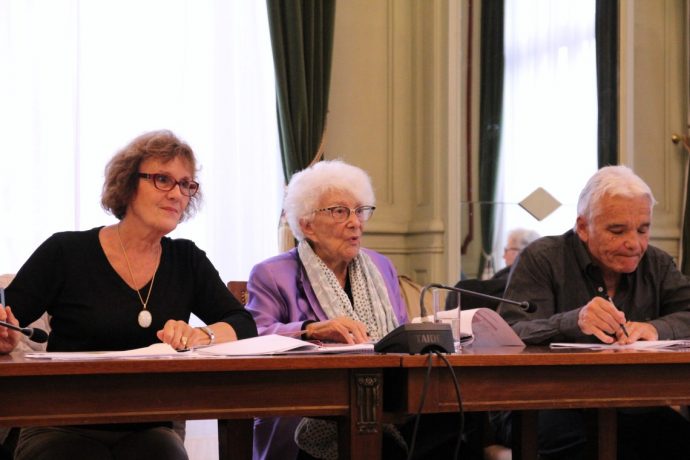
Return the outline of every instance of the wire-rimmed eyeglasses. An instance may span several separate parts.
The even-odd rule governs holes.
[[[145,179],[152,180],[153,184],[158,190],[165,191],[170,191],[177,185],[179,185],[181,193],[186,196],[191,197],[195,195],[199,190],[200,184],[196,181],[185,179],[178,181],[169,175],[160,173],[153,174],[149,173],[142,173],[138,173],[138,177]]]
[[[312,212],[320,212],[329,211],[335,222],[341,223],[349,219],[349,218],[353,211],[360,222],[366,222],[371,216],[376,208],[373,206],[362,206],[352,209],[345,206],[332,206],[324,208],[316,209]]]

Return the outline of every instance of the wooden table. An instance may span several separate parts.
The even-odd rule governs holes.
[[[251,458],[252,417],[292,415],[333,416],[339,423],[341,458],[379,458],[381,450],[382,368],[400,366],[399,355],[332,355],[191,359],[138,359],[95,361],[43,361],[29,360],[20,355],[0,356],[0,376],[3,397],[0,412],[0,426],[29,426],[198,419],[219,419],[219,445],[221,458]]]
[[[0,376],[3,396],[0,408],[0,426],[50,425],[196,419],[219,419],[219,441],[222,458],[251,458],[251,417],[291,415],[331,416],[339,422],[341,458],[373,459],[381,457],[381,419],[416,413],[426,372],[426,356],[373,355],[327,355],[237,358],[229,359],[179,359],[55,362],[26,360],[20,356],[0,356]],[[464,349],[461,354],[447,355],[460,382],[465,411],[522,410],[524,426],[534,423],[536,409],[563,408],[596,408],[599,420],[600,441],[591,456],[606,459],[616,458],[615,408],[683,404],[690,404],[690,352],[552,352],[547,348]],[[430,385],[424,408],[425,413],[458,411],[451,380],[440,359],[434,357]],[[514,452],[515,458],[535,458],[536,430],[524,429],[520,451]]]
[[[447,356],[460,382],[463,404],[465,411],[518,410],[523,414],[523,431],[519,425],[516,431],[521,440],[521,449],[513,454],[513,458],[536,458],[536,410],[562,408],[595,408],[594,414],[599,423],[592,425],[591,439],[599,439],[599,443],[591,443],[590,458],[616,459],[616,408],[689,404],[690,400],[690,351],[658,351],[654,352],[624,351],[551,351],[547,348],[531,347],[523,349],[513,347],[497,349],[464,349],[461,354]],[[384,376],[384,408],[387,413],[416,413],[420,402],[426,371],[426,356],[402,356],[401,369],[386,369]],[[426,413],[458,411],[458,406],[452,380],[440,359],[434,358],[434,366],[424,407]]]

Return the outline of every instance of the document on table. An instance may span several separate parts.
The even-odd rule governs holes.
[[[262,336],[214,345],[197,350],[198,355],[235,356],[268,355],[281,354],[308,354],[331,353],[368,352],[373,352],[374,347],[373,343],[368,343],[351,345],[343,344],[320,344],[274,334]]]
[[[193,354],[189,351],[178,351],[169,345],[164,343],[157,343],[146,347],[121,351],[99,351],[77,352],[31,352],[24,355],[27,358],[38,359],[61,360],[96,360],[126,358],[178,358]]]
[[[650,341],[640,340],[633,343],[624,345],[616,343],[611,344],[597,343],[550,343],[550,349],[562,349],[566,348],[573,349],[604,350],[658,350],[681,349],[690,349],[690,340],[664,340]]]
[[[186,358],[220,356],[240,356],[290,354],[317,354],[332,353],[373,352],[374,347],[373,343],[368,343],[351,345],[334,343],[323,344],[310,342],[278,335],[267,335],[252,338],[223,343],[211,346],[201,347],[190,350],[179,351],[164,343],[157,343],[143,348],[121,351],[58,352],[41,352],[25,353],[25,357],[35,359],[60,360],[96,360],[130,358]]]

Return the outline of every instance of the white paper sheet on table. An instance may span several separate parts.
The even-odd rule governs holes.
[[[121,351],[100,351],[78,352],[38,352],[26,353],[24,356],[28,358],[37,359],[64,360],[95,360],[125,358],[178,358],[194,354],[190,351],[179,352],[169,345],[164,343],[157,343],[146,347]]]
[[[169,358],[225,356],[241,356],[287,354],[315,354],[361,352],[373,352],[373,343],[349,345],[345,344],[319,344],[279,335],[268,335],[218,344],[186,351],[177,351],[168,344],[158,343],[147,347],[122,351],[65,352],[46,352],[26,353],[25,357],[35,359],[66,360],[96,360],[126,358]]]
[[[623,350],[627,349],[638,350],[651,350],[686,349],[690,348],[690,340],[664,340],[650,341],[640,340],[630,344],[625,345],[616,343],[611,344],[597,343],[551,343],[550,348],[555,349],[564,348],[598,350]]]
[[[344,344],[318,344],[275,334],[257,337],[219,344],[196,350],[199,355],[232,356],[269,355],[276,354],[314,354],[360,352],[373,352],[374,345],[370,343],[350,345]]]

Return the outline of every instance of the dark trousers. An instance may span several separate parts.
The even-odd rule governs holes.
[[[169,460],[188,460],[182,439],[169,427],[158,427],[135,431],[117,431],[99,430],[69,426],[67,427],[28,427],[21,430],[15,454],[16,460],[71,460],[75,459],[86,460],[145,460],[158,458]]]
[[[460,427],[460,416],[456,413],[446,413],[444,414],[427,414],[421,416],[414,449],[413,459],[418,460],[453,460]],[[459,458],[463,460],[481,460],[483,456],[482,452],[481,431],[483,427],[484,413],[465,413],[465,424],[463,432]],[[384,432],[382,452],[382,458],[386,460],[403,460],[407,458],[407,452],[391,437]],[[402,423],[397,425],[409,448],[411,445],[414,428],[414,417],[410,417]],[[300,449],[297,460],[314,460],[314,458]]]
[[[618,410],[618,460],[664,459],[669,460],[690,458],[690,422],[669,407],[653,407],[655,408],[624,409]],[[583,460],[587,441],[586,434],[585,417],[582,409],[538,411],[538,446],[540,460]],[[508,412],[493,413],[491,418],[497,441],[509,447],[512,443],[512,413]]]

